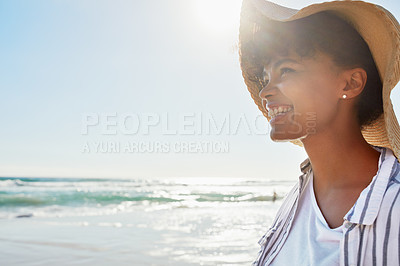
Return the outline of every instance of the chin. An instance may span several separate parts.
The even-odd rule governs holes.
[[[281,133],[277,133],[273,130],[271,130],[270,135],[271,140],[275,142],[287,142],[295,140],[301,140],[307,137],[307,134],[297,134]]]

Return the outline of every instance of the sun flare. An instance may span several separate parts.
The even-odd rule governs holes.
[[[205,30],[210,30],[218,32],[229,30],[236,30],[239,25],[240,16],[241,0],[194,0],[194,4],[195,14],[199,23],[207,29]]]

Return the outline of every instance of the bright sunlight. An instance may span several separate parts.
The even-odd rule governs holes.
[[[238,29],[241,5],[241,0],[194,0],[194,10],[199,24],[203,26],[206,30],[211,31],[215,33],[219,33],[225,31],[237,30]]]

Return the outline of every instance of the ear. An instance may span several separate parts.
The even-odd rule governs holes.
[[[345,98],[342,96],[346,94],[345,99],[351,99],[357,97],[363,90],[365,86],[367,79],[367,75],[366,71],[362,68],[353,68],[355,69],[350,69],[345,71],[344,73],[346,82],[346,86],[342,89],[340,93],[341,93],[340,98]]]

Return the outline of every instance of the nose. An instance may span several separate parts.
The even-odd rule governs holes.
[[[259,98],[260,96],[261,100],[267,100],[268,97],[274,95],[272,94],[276,93],[276,88],[270,81],[265,85],[263,85],[263,87],[259,93]]]

